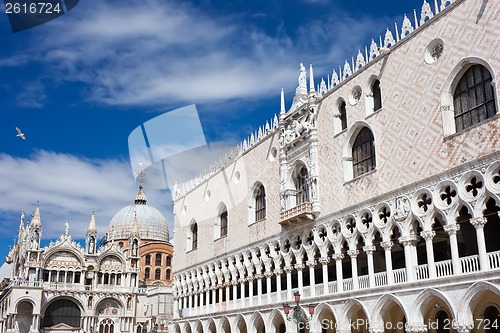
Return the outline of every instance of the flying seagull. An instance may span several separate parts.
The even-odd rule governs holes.
[[[20,139],[26,140],[26,137],[25,136],[21,131],[19,127],[16,127],[17,133],[17,135],[15,136],[22,138]]]

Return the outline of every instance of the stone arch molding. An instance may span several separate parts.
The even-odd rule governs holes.
[[[472,312],[472,308],[476,305],[476,298],[480,296],[481,292],[490,291],[494,293],[500,297],[500,289],[495,285],[489,282],[485,281],[480,281],[471,285],[467,290],[458,309],[457,319],[462,322],[472,324],[474,321]]]
[[[417,298],[415,299],[413,308],[410,314],[410,318],[408,318],[408,323],[415,323],[424,324],[424,318],[422,312],[423,308],[431,301],[429,299],[434,296],[438,298],[445,303],[448,308],[450,309],[453,319],[457,319],[457,313],[456,308],[449,298],[440,291],[436,289],[426,289],[418,294]]]
[[[373,310],[371,318],[372,318],[371,324],[375,327],[382,328],[383,331],[384,325],[383,314],[390,302],[393,302],[399,306],[403,312],[404,315],[407,320],[409,318],[407,310],[403,304],[399,299],[399,298],[392,294],[385,294],[379,298],[376,305]]]
[[[351,315],[354,307],[359,307],[364,313],[366,315],[367,321],[369,324],[371,321],[371,315],[367,310],[363,303],[358,300],[354,298],[349,298],[342,308],[341,313],[341,317],[339,318],[338,319],[340,323],[341,327],[350,327],[348,321],[349,319],[353,317]]]
[[[331,313],[335,321],[338,322],[338,317],[334,308],[327,303],[323,302],[320,302],[315,308],[314,314],[313,314],[311,322],[313,323],[317,323],[317,325],[321,326],[316,328],[320,330],[322,324],[320,320],[320,315],[323,311],[327,311]]]

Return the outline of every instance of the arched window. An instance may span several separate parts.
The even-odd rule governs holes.
[[[339,106],[339,110],[341,125],[341,130],[345,130],[347,127],[347,121],[346,106],[346,102],[344,101],[343,100]]]
[[[150,268],[146,268],[145,271],[145,279],[150,279]]]
[[[166,265],[167,267],[171,267],[172,265],[172,257],[169,255],[167,255],[166,258]]]
[[[263,185],[260,185],[257,190],[255,197],[255,221],[259,221],[265,219],[266,215],[266,198],[265,189]]]
[[[296,201],[297,205],[307,202],[310,202],[309,193],[309,187],[308,180],[309,176],[306,167],[302,166],[297,175],[296,182]]]
[[[191,239],[192,243],[191,250],[193,250],[197,249],[198,237],[198,230],[197,223],[195,223],[191,225]],[[166,265],[169,266],[171,265]]]
[[[220,237],[224,237],[227,236],[228,228],[228,216],[227,209],[224,208],[224,209],[219,216],[220,228]]]
[[[161,278],[161,271],[159,268],[155,270],[155,280],[160,280]]]
[[[494,91],[492,84],[492,77],[487,68],[482,65],[477,64],[472,66],[464,73],[455,90],[453,99],[454,105],[455,125],[456,133],[492,117],[496,114]]]
[[[145,256],[145,265],[150,265],[151,263],[151,254],[150,256],[149,254]]]
[[[170,269],[167,269],[166,272],[166,280],[170,280],[171,278],[171,273]]]
[[[155,264],[156,266],[160,266],[161,265],[162,255],[161,253],[157,253],[155,257]]]
[[[357,177],[374,169],[376,165],[375,155],[374,140],[373,134],[369,128],[363,127],[357,136],[354,142],[352,149],[353,176]]]
[[[382,102],[380,85],[380,81],[378,80],[377,80],[373,83],[372,88],[372,90],[374,106],[374,111],[376,111],[382,108]]]

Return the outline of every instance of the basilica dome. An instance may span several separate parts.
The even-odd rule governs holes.
[[[134,200],[134,204],[124,207],[113,216],[108,228],[108,240],[128,240],[134,228],[134,219],[137,218],[137,232],[141,239],[146,240],[154,240],[169,241],[169,233],[167,220],[163,214],[155,208],[147,204],[147,198],[142,189],[143,188],[141,183],[140,189]]]

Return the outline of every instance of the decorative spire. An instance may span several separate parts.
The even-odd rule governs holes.
[[[25,230],[24,229],[24,221],[25,215],[23,211],[21,214],[20,222],[19,231]]]
[[[34,229],[39,228],[41,228],[41,222],[39,206],[39,202],[37,202],[37,207],[30,223],[30,228]]]
[[[142,163],[139,163],[139,171],[137,175],[139,179],[140,182],[139,187],[139,191],[134,200],[135,204],[146,204],[147,200],[147,198],[145,194],[143,192],[143,185],[142,183],[143,179],[146,175],[146,174],[143,168]]]
[[[92,213],[88,229],[87,233],[89,233],[93,231],[96,231],[95,214],[95,212],[93,209]]]
[[[131,234],[135,236],[138,235],[138,229],[137,214],[135,210],[134,213],[134,219],[132,227]]]
[[[303,64],[301,62],[300,64],[299,77],[298,82],[299,84],[296,91],[296,95],[305,94],[307,94],[306,77],[306,70]]]
[[[313,67],[311,63],[310,65],[310,88],[309,93],[314,93],[315,91],[314,82]]]
[[[281,92],[281,104],[280,113],[280,117],[286,113],[285,106],[284,90],[282,87]]]

